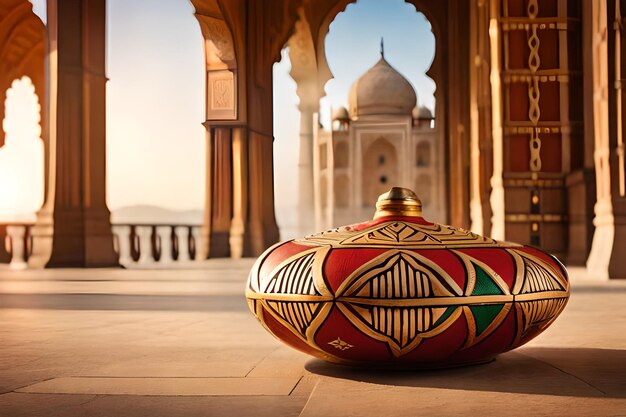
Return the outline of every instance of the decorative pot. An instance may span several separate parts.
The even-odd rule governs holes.
[[[293,348],[330,362],[355,365],[428,368],[453,366],[489,361],[496,355],[523,345],[547,328],[564,308],[569,298],[569,285],[566,270],[556,258],[538,249],[513,243],[501,242],[461,229],[429,222],[421,217],[421,203],[412,190],[393,188],[378,199],[376,213],[372,221],[339,228],[275,245],[258,258],[249,276],[246,295],[252,313],[270,333]]]

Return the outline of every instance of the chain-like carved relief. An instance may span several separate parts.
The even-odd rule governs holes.
[[[528,39],[528,44],[530,51],[529,57],[528,61],[529,67],[534,74],[537,71],[540,65],[539,49],[540,41],[537,32],[538,27],[537,24],[531,24],[529,28],[530,32]]]
[[[534,77],[528,81],[529,112],[528,114],[531,122],[536,126],[540,118],[540,109],[539,102],[540,96],[539,83],[539,79]]]
[[[531,134],[531,138],[529,143],[530,151],[530,168],[532,172],[537,172],[541,171],[542,164],[540,152],[541,150],[541,139],[539,138],[538,129],[535,128]]]
[[[541,145],[541,141],[539,137],[539,131],[537,127],[541,114],[539,102],[540,98],[539,79],[536,75],[528,80],[528,86],[529,108],[528,115],[530,120],[534,127],[530,135],[530,140],[529,144],[530,150],[530,159],[529,164],[531,172],[540,172],[542,166],[540,153]],[[540,46],[540,40],[538,36],[538,24],[532,22],[527,28],[528,44],[529,50],[528,67],[533,74],[537,72],[541,64],[539,52]],[[527,7],[527,12],[529,19],[534,20],[537,16],[539,12],[538,0],[529,0]]]
[[[534,19],[537,17],[539,10],[538,1],[536,0],[529,0],[527,7],[527,12],[530,19]]]

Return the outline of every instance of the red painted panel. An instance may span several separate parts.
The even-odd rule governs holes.
[[[527,172],[530,170],[529,165],[530,158],[529,139],[529,135],[512,135],[507,138],[505,144],[507,145],[509,157],[505,162],[505,170],[511,172]]]
[[[297,244],[292,241],[288,241],[273,250],[264,260],[260,270],[260,276],[266,276],[277,266],[283,261],[296,254],[311,248],[311,246]]]
[[[457,351],[461,349],[466,340],[468,326],[464,315],[462,314],[450,327],[440,334],[434,337],[423,339],[417,347],[417,348],[399,359],[403,361],[412,361],[418,363],[435,363],[453,360],[456,355]]]
[[[323,269],[326,278],[332,292],[335,293],[339,287],[349,275],[365,263],[389,250],[387,249],[332,249],[326,258]]]
[[[274,336],[288,345],[293,348],[313,356],[318,356],[318,352],[295,335],[292,331],[288,329],[275,319],[263,307],[263,320]]]
[[[415,250],[415,252],[435,262],[436,263],[449,274],[462,290],[465,290],[466,284],[466,273],[465,268],[459,258],[450,251],[446,249],[430,249],[426,250]]]
[[[333,355],[347,360],[366,361],[385,361],[389,359],[391,354],[388,347],[385,343],[372,338],[366,335],[358,329],[343,315],[339,309],[335,306],[324,323],[317,332],[314,339],[317,345],[323,350]],[[343,351],[330,344],[338,338],[353,346]]]
[[[562,168],[561,147],[561,138],[560,134],[540,134],[541,146],[540,154],[542,163],[542,172],[561,172]]]
[[[498,354],[509,350],[513,347],[514,337],[517,332],[514,306],[513,305],[504,320],[496,330],[485,339],[477,344],[459,352],[453,360],[461,362],[474,361],[493,357]]]

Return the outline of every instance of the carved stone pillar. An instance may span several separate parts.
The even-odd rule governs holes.
[[[608,267],[614,234],[613,218],[610,187],[611,177],[609,161],[610,151],[609,147],[608,62],[608,34],[607,1],[593,2],[590,16],[592,28],[591,38],[592,42],[593,82],[594,157],[596,180],[596,201],[594,209],[595,215],[594,220],[595,230],[591,252],[587,261],[587,269],[592,275],[604,278],[608,278]]]
[[[7,232],[7,225],[0,225],[0,264],[8,264],[11,259],[11,254],[7,250],[7,243],[8,239]]]
[[[626,163],[624,131],[623,121],[626,114],[626,95],[623,90],[626,86],[625,78],[626,54],[626,30],[624,26],[626,10],[626,0],[610,0],[608,10],[609,21],[613,30],[608,35],[609,57],[608,63],[609,75],[609,105],[610,134],[609,139],[608,160],[610,172],[610,192],[612,205],[614,225],[614,236],[612,249],[608,267],[608,277],[626,279],[626,225]]]
[[[306,235],[315,232],[314,228],[315,224],[313,220],[314,216],[314,187],[313,164],[313,128],[314,112],[311,108],[301,106],[300,137],[300,143],[298,167],[299,182],[298,197],[299,234]]]
[[[314,117],[319,111],[319,101],[325,95],[324,86],[331,76],[324,54],[316,50],[314,37],[304,9],[299,9],[299,18],[295,25],[294,33],[288,42],[291,65],[290,75],[297,84],[297,94],[300,100],[299,108],[300,112],[300,140],[298,170],[298,222],[300,235],[305,235],[315,232],[315,196],[313,155],[315,122]]]
[[[37,222],[32,232],[34,243],[30,265],[36,267],[98,267],[118,265],[118,258],[114,251],[109,212],[106,203],[105,165],[106,157],[105,134],[105,76],[106,0],[77,0],[67,1],[49,0],[47,14],[48,46],[50,51],[57,51],[48,55],[49,83],[49,124],[50,128],[46,203],[38,215]]]
[[[501,81],[502,91],[496,97],[495,90],[501,84],[493,82],[494,168],[493,196],[504,190],[504,209],[502,214],[502,196],[491,201],[494,212],[493,237],[537,245],[565,260],[568,256],[568,239],[570,228],[568,190],[574,190],[571,196],[577,199],[576,204],[584,207],[588,177],[574,172],[582,169],[583,141],[581,98],[579,92],[581,62],[580,47],[580,10],[577,3],[564,0],[506,0],[500,3],[492,0],[492,49],[502,53],[495,63],[492,59],[492,71],[499,69],[497,76]],[[572,213],[575,224],[571,230],[575,233],[586,226],[584,209],[582,213]],[[495,236],[499,234],[504,220],[504,236]]]
[[[207,186],[205,206],[205,218],[201,236],[201,259],[216,257],[230,257],[229,241],[232,215],[232,171],[231,129],[227,127],[215,127],[207,126],[206,167],[206,180]]]
[[[233,128],[232,135],[232,153],[233,195],[232,208],[233,213],[230,231],[229,245],[231,257],[237,259],[243,256],[249,256],[251,252],[250,250],[249,231],[247,227],[248,213],[248,194],[249,188],[248,165],[248,140],[245,128]]]
[[[470,92],[469,67],[469,43],[470,21],[468,17],[469,13],[469,2],[450,1],[447,6],[448,17],[447,40],[448,55],[447,64],[448,82],[447,91],[452,93],[446,98],[448,106],[448,142],[449,176],[448,180],[450,209],[449,211],[450,223],[465,228],[470,228],[470,217],[469,213],[470,199],[470,102],[467,98]]]

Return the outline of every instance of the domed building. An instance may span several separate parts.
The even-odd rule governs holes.
[[[436,221],[446,222],[445,187],[442,140],[430,109],[417,106],[418,98],[414,88],[408,80],[388,63],[381,52],[381,59],[364,74],[354,82],[349,93],[348,108],[339,108],[332,112],[332,130],[328,132],[319,127],[315,133],[315,158],[314,169],[317,221],[323,227],[352,223],[371,216],[377,197],[394,185],[415,189],[422,201],[425,216]]]

